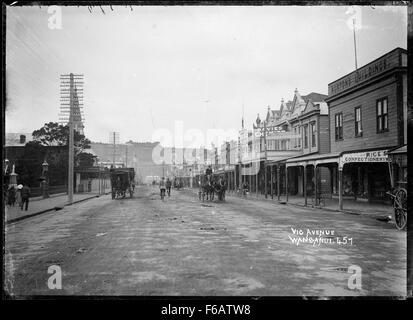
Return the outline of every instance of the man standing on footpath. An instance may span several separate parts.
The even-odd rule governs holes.
[[[30,194],[30,188],[26,185],[28,184],[24,184],[23,188],[21,190],[21,200],[22,198],[21,205],[21,209],[22,211],[25,204],[25,211],[29,210],[28,209],[29,200]]]

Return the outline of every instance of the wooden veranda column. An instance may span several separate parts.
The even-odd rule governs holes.
[[[256,167],[255,174],[256,172],[255,177],[255,187],[256,197],[258,197],[258,191],[259,175],[259,168],[260,170],[259,166],[257,169]],[[260,164],[258,161],[258,165]]]
[[[280,200],[280,167],[278,164],[276,168],[277,174],[277,196],[279,202]]]
[[[273,165],[270,165],[270,185],[271,199],[273,199]]]
[[[266,164],[264,162],[264,188],[265,198],[267,198],[267,190],[268,190],[267,186],[268,182],[267,179],[268,177],[267,172],[268,168]]]
[[[286,164],[285,167],[285,186],[286,198],[286,202],[288,202],[288,168]]]
[[[252,191],[252,175],[251,177],[252,169],[251,171],[252,167],[252,162],[251,165],[249,168],[249,175],[248,173],[249,179],[248,177],[249,181],[249,190],[248,190],[250,194]]]
[[[343,168],[338,167],[338,174],[339,194],[339,210],[342,210],[343,208]]]
[[[317,206],[318,204],[318,193],[322,190],[318,190],[319,176],[319,168],[317,164],[314,164],[314,179],[315,183],[314,188],[314,205]]]
[[[303,185],[303,190],[305,201],[305,206],[307,206],[307,168],[306,164],[304,164],[303,169],[303,179],[304,183],[303,181],[304,187]]]

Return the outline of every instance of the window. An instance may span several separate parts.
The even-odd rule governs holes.
[[[294,130],[294,135],[295,137],[294,142],[294,146],[296,149],[298,144],[297,131],[297,127],[295,127]]]
[[[376,104],[377,114],[377,133],[381,133],[387,131],[388,131],[388,107],[387,98],[385,98],[377,100]]]
[[[308,125],[305,125],[304,128],[304,148],[308,148]]]
[[[343,124],[342,113],[339,113],[335,115],[335,140],[342,140],[343,138]]]
[[[311,145],[312,147],[316,147],[316,123],[314,122],[312,123],[311,124]]]
[[[301,138],[302,140],[301,133],[301,126],[299,126],[298,129],[298,136],[299,134],[298,143],[298,148],[301,148]]]
[[[361,137],[362,135],[362,127],[361,112],[361,108],[360,106],[355,108],[355,136],[357,137]]]

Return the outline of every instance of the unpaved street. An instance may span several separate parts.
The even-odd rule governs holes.
[[[228,196],[226,202],[200,203],[195,193],[189,190],[172,191],[172,196],[163,202],[159,199],[158,190],[147,187],[137,187],[134,199],[112,200],[107,196],[80,203],[56,212],[44,214],[6,226],[6,288],[14,296],[39,294],[118,295],[257,295],[406,295],[406,233],[397,231],[394,226],[367,217],[289,206],[268,201],[247,200]],[[292,228],[303,231],[334,230],[333,243],[314,245],[307,243],[294,244],[289,237],[293,237]],[[47,287],[48,269],[52,265],[60,266],[62,271],[62,290],[52,290]],[[347,268],[354,265],[361,267],[362,289],[349,290]],[[352,244],[338,244],[335,237],[352,239]]]

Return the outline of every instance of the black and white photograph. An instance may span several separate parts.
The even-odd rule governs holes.
[[[200,3],[172,5],[129,3],[20,3],[16,1],[3,4],[4,83],[3,90],[3,300],[70,297],[242,297],[341,298],[391,297],[403,300],[410,297],[407,206],[408,196],[408,82],[408,19],[413,9],[404,2],[383,3],[359,6],[344,3],[311,5],[265,4],[252,5]],[[211,303],[195,309],[187,302],[168,304],[166,299],[157,313],[165,319],[212,318],[219,315],[251,315],[251,305],[234,300],[232,304]]]

